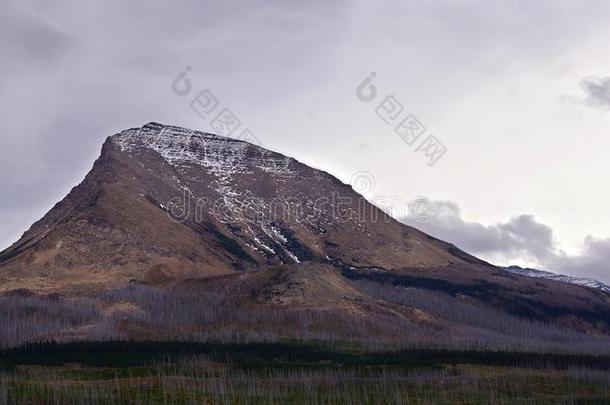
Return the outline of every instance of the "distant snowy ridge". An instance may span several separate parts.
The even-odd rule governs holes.
[[[600,290],[610,295],[610,286],[591,278],[581,278],[558,274],[550,272],[516,266],[503,267],[503,269],[511,273],[530,277],[547,279],[584,286]]]

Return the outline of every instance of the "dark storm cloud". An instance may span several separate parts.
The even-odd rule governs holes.
[[[443,240],[453,243],[469,253],[483,257],[492,262],[497,261],[506,263],[525,261],[538,264],[539,269],[583,277],[593,277],[605,282],[610,282],[610,239],[597,239],[589,236],[585,240],[582,252],[578,255],[568,255],[557,247],[553,230],[548,226],[539,222],[532,215],[522,215],[514,217],[503,223],[488,225],[463,220],[458,204],[448,201],[430,201],[425,211],[402,218],[403,222]]]
[[[580,85],[586,95],[584,103],[591,106],[605,108],[610,108],[610,77],[588,77],[581,81]]]

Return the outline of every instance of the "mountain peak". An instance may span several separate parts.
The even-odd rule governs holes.
[[[132,154],[148,150],[152,150],[158,153],[169,164],[180,167],[192,165],[203,166],[218,175],[224,177],[230,174],[248,171],[248,166],[255,166],[265,171],[275,172],[279,174],[290,172],[291,159],[278,153],[270,151],[244,141],[171,125],[166,125],[155,122],[150,122],[139,128],[131,128],[111,137],[111,141],[120,151]]]
[[[167,126],[167,125],[153,121],[151,121],[143,126],[143,128],[150,127],[163,127]]]
[[[148,142],[154,141],[152,147],[158,141],[162,141],[162,138],[172,141],[188,142],[193,137],[202,137],[223,138],[213,134],[189,129],[177,126],[163,124],[156,122],[150,122],[142,126],[128,129],[110,137],[117,146],[140,145],[144,145]]]

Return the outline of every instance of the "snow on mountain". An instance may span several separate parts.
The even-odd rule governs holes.
[[[508,267],[504,267],[505,270],[511,273],[537,278],[541,278],[584,286],[600,290],[610,295],[610,286],[591,278],[583,278],[575,277],[544,271],[516,266],[510,266]]]
[[[140,128],[134,128],[121,132],[118,136],[113,137],[113,141],[123,152],[128,152],[140,147],[145,147],[153,150],[160,154],[167,162],[175,166],[182,166],[192,164],[203,166],[223,180],[229,180],[233,173],[252,174],[252,167],[256,167],[266,172],[281,176],[288,176],[292,174],[291,165],[295,160],[268,150],[256,147],[247,142],[174,126],[150,123]]]
[[[259,147],[243,141],[179,127],[151,122],[142,127],[125,130],[112,138],[113,143],[123,152],[133,152],[144,149],[154,150],[169,164],[182,173],[184,169],[194,166],[201,166],[216,177],[211,185],[219,194],[223,202],[225,218],[220,220],[226,223],[229,216],[232,222],[236,222],[243,205],[257,197],[249,190],[240,186],[235,179],[236,175],[255,176],[254,170],[259,169],[279,182],[285,182],[295,174],[295,160],[286,156]],[[263,241],[251,224],[243,225],[249,231],[252,240],[245,244],[256,252],[261,249],[275,256],[276,251]],[[271,238],[281,246],[289,242],[270,226],[270,220],[266,221],[262,217],[259,226],[265,235]],[[263,212],[272,211],[262,199],[257,199],[258,208]],[[286,253],[294,262],[299,263],[298,256],[285,247]],[[184,189],[190,193],[189,186],[183,185]]]

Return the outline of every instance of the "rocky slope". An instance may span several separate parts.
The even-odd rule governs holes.
[[[86,297],[100,299],[101,293],[131,286],[161,287],[179,295],[217,294],[240,311],[281,314],[314,311],[326,314],[314,323],[318,332],[352,327],[364,321],[369,327],[359,326],[361,335],[383,333],[397,338],[418,332],[420,326],[458,336],[465,333],[489,336],[491,326],[478,320],[482,315],[459,321],[461,315],[447,313],[444,308],[480,313],[492,318],[540,322],[591,334],[607,334],[610,329],[610,306],[606,294],[585,287],[512,274],[490,265],[450,245],[394,220],[372,205],[350,187],[325,172],[308,167],[294,159],[242,141],[158,123],[151,123],[110,136],[104,144],[100,155],[87,177],[9,248],[0,254],[0,290],[12,294],[52,295],[76,300]],[[115,302],[100,301],[105,312],[118,308],[131,308],[130,316],[142,317],[153,304],[140,302],[132,296]],[[271,317],[257,323],[256,328],[284,332],[289,320],[279,325]],[[131,332],[171,330],[176,326],[152,326],[154,317]],[[201,330],[201,319],[196,316],[175,330]],[[231,329],[252,330],[254,324],[237,316]],[[119,322],[113,325],[127,331],[136,326]],[[408,325],[398,330],[391,325]]]
[[[448,244],[428,237],[415,229],[402,226],[371,205],[348,186],[326,173],[308,167],[291,158],[244,142],[186,129],[151,123],[140,128],[130,129],[108,139],[99,158],[83,183],[76,187],[42,219],[33,225],[20,240],[0,255],[4,277],[13,280],[31,278],[35,288],[54,289],[48,283],[123,282],[133,279],[149,279],[215,275],[260,268],[267,265],[308,261],[339,263],[389,268],[444,266],[479,262]]]

